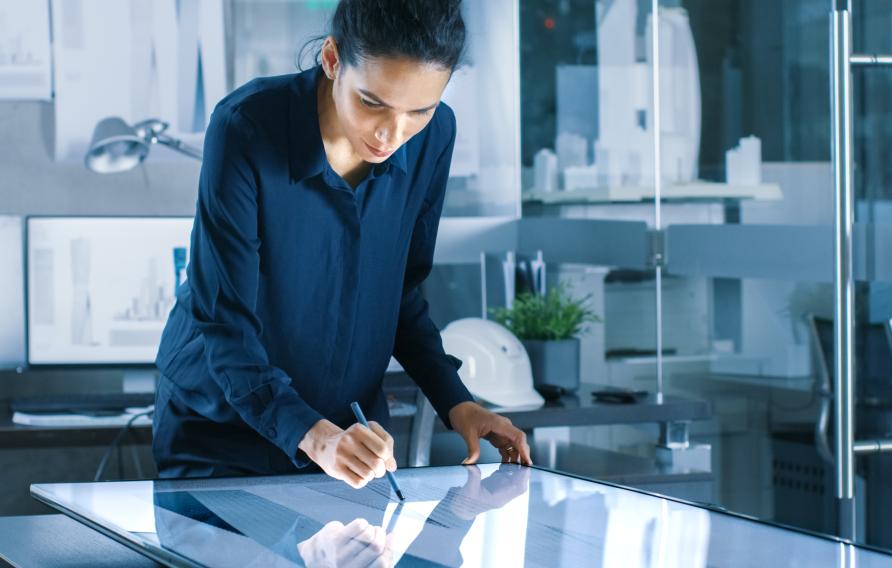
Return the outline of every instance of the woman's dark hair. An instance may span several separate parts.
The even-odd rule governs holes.
[[[438,66],[453,72],[463,58],[466,32],[461,13],[461,0],[340,0],[332,18],[330,33],[337,45],[339,57],[345,64],[353,66],[366,59],[376,57],[402,57]],[[318,38],[308,43],[301,51],[301,57],[308,46],[325,38]],[[318,65],[320,55],[317,50],[316,61]]]

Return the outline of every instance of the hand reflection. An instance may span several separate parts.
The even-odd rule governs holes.
[[[450,508],[455,515],[466,520],[471,519],[484,512],[501,507],[528,490],[531,470],[530,468],[513,464],[502,464],[499,468],[485,479],[481,480],[481,470],[475,465],[465,466],[468,476],[464,486],[454,488],[450,491],[453,495]]]
[[[298,552],[307,566],[311,568],[374,567],[393,567],[393,556],[388,544],[387,535],[382,527],[369,524],[366,520],[359,518],[346,525],[338,521],[329,522],[318,532],[307,540],[297,544]]]

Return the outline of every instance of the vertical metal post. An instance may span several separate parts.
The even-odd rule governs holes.
[[[832,153],[835,193],[834,250],[834,298],[835,414],[836,493],[839,509],[839,533],[841,537],[854,540],[856,536],[854,497],[854,423],[853,419],[854,351],[854,288],[852,262],[852,238],[854,214],[853,179],[851,58],[851,20],[849,10],[835,5],[831,15],[831,81]]]
[[[657,232],[662,231],[661,208],[662,182],[661,153],[661,106],[660,33],[659,0],[652,0],[651,36],[653,99],[654,158],[653,162],[654,172],[655,225],[653,229]],[[661,252],[654,256],[655,271],[656,351],[657,390],[656,397],[658,403],[662,403],[664,394],[663,351],[662,290],[662,269],[663,261]]]
[[[486,255],[485,251],[480,251],[481,295],[481,308],[482,310],[481,319],[489,319],[489,314],[487,292],[486,263]]]
[[[425,395],[419,390],[416,397],[416,413],[412,419],[410,430],[409,448],[407,461],[408,467],[420,467],[429,465],[436,413]]]

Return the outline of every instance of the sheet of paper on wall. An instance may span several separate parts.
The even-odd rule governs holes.
[[[0,0],[0,100],[52,100],[52,90],[49,4],[47,0],[30,0],[26,2],[19,0]]]
[[[480,169],[480,139],[478,127],[478,81],[476,68],[472,66],[465,66],[456,70],[447,86],[442,98],[456,114],[457,131],[450,172],[450,177],[466,177],[478,174]]]
[[[223,0],[98,0],[75,2],[52,0],[55,92],[55,155],[57,160],[82,160],[97,121],[109,116],[118,116],[132,124],[152,117],[170,123],[168,133],[188,144],[200,147],[214,105],[227,93]],[[152,161],[189,159],[160,147],[152,150]]]

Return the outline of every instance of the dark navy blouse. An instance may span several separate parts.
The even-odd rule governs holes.
[[[386,424],[389,410],[380,386],[392,353],[423,391],[447,426],[449,409],[472,398],[456,374],[461,362],[446,354],[418,285],[429,275],[455,138],[455,116],[448,106],[440,103],[427,127],[396,151],[386,162],[374,166],[355,190],[333,171],[325,156],[318,121],[315,87],[321,71],[318,67],[299,74],[254,80],[225,97],[215,108],[206,136],[187,282],[181,286],[164,332],[156,361],[162,377],[156,397],[154,452],[162,476],[279,472],[305,466],[309,461],[297,447],[307,430],[324,417],[345,428],[355,421],[349,403],[358,400],[368,418]]]

